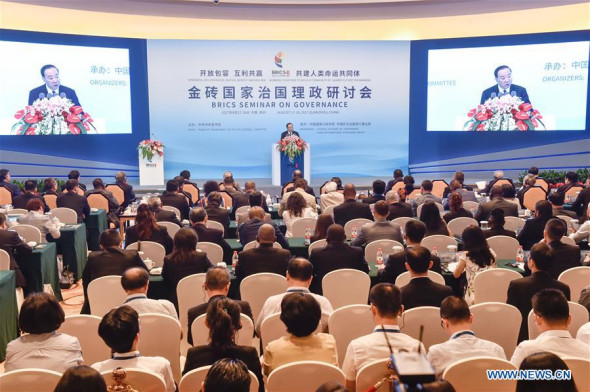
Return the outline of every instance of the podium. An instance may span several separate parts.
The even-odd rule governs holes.
[[[311,185],[311,165],[310,161],[311,147],[310,143],[302,155],[294,158],[295,159],[291,162],[287,155],[277,150],[278,144],[273,143],[271,147],[272,151],[271,153],[272,159],[272,186],[280,186],[291,181],[293,172],[296,170],[301,170],[306,181]]]
[[[156,154],[150,159],[143,158],[142,154],[143,153],[139,152],[139,176],[140,186],[164,186],[164,160],[162,155],[162,157]]]

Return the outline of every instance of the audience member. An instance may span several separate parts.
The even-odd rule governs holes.
[[[48,241],[53,241],[61,237],[61,233],[59,227],[59,220],[56,218],[48,215],[44,215],[44,203],[40,200],[36,198],[32,198],[27,204],[28,213],[21,215],[17,218],[17,222],[20,224],[30,225],[38,228],[41,232],[42,238]]]
[[[174,306],[170,301],[161,299],[151,299],[147,297],[149,285],[149,274],[147,270],[143,268],[133,267],[126,270],[121,277],[121,284],[127,295],[124,304],[133,308],[138,314],[153,313],[163,314],[178,319],[178,315]]]
[[[74,180],[78,181],[78,185],[81,190],[85,192],[86,192],[87,188],[84,184],[80,183],[80,172],[77,170],[73,170],[69,172],[68,177],[67,175],[68,180]],[[61,191],[63,192],[66,190],[65,185],[62,185]]]
[[[82,274],[82,279],[84,298],[84,303],[81,312],[83,314],[90,314],[90,306],[87,295],[88,284],[93,280],[103,276],[114,275],[122,275],[128,268],[137,267],[148,270],[136,250],[120,250],[121,238],[118,231],[111,229],[101,233],[99,240],[101,250],[91,252],[88,256],[88,260]]]
[[[338,191],[338,186],[336,182],[332,181],[328,181],[324,186],[325,193],[320,195],[320,206],[322,211],[325,211],[326,208],[330,206],[336,206],[342,204],[344,201],[344,195]]]
[[[332,177],[330,181],[335,182],[337,185],[337,189],[341,194],[343,191],[342,181],[340,177],[334,176],[336,177]]]
[[[404,185],[405,193],[408,197],[415,189],[420,189],[415,187],[415,181],[413,177],[414,176],[407,175],[408,176],[405,176],[403,182],[404,180],[405,187]]]
[[[179,227],[183,227],[175,212],[171,211],[165,210],[161,207],[163,206],[161,200],[158,196],[152,196],[148,201],[148,205],[150,209],[154,214],[154,216],[157,222],[169,222],[177,224]]]
[[[174,392],[176,389],[169,361],[162,357],[143,357],[138,350],[140,336],[139,317],[137,312],[129,306],[124,305],[118,308],[113,309],[104,316],[99,324],[98,333],[108,347],[113,351],[112,358],[101,362],[94,363],[92,367],[100,372],[110,371],[118,367],[127,368],[136,368],[149,370],[161,376],[165,382],[167,392]]]
[[[222,178],[222,182],[218,185],[222,186],[226,178],[231,177],[233,182],[232,181],[232,185],[234,189],[240,192],[242,191],[239,185],[235,180],[232,172],[228,170],[224,172]]]
[[[517,380],[516,388],[516,392],[534,392],[541,391],[564,392],[578,392],[575,383],[574,376],[568,379],[555,379],[551,380],[540,378],[528,380],[524,378]],[[570,370],[565,362],[555,354],[548,352],[543,351],[531,354],[522,361],[519,370],[524,372],[531,371],[551,371],[555,374],[557,370],[565,371]]]
[[[575,242],[579,244],[582,240],[590,238],[590,203],[586,209],[586,217],[587,217],[584,223],[580,226],[576,232],[569,235],[570,239],[571,237]]]
[[[206,207],[208,204],[208,197],[211,193],[215,192],[219,192],[220,190],[219,184],[216,181],[210,180],[203,185],[203,189],[204,195],[201,199],[197,204],[202,207]]]
[[[443,192],[442,198],[444,199],[448,197],[448,195],[454,191],[459,190],[459,194],[464,191],[467,192],[472,192],[474,199],[475,200],[470,200],[472,199],[463,197],[465,201],[469,201],[467,200],[476,201],[475,196],[473,192],[473,188],[464,184],[464,173],[460,171],[456,171],[453,176],[453,178],[450,185],[446,187]],[[453,181],[457,181],[458,185],[453,190]]]
[[[236,189],[235,184],[235,182],[233,176],[226,176],[228,177],[224,177],[222,185],[223,185],[223,190],[221,191],[224,191],[229,194],[232,198],[233,199],[237,196],[242,194],[242,192]]]
[[[265,318],[273,314],[281,312],[281,301],[288,293],[299,292],[309,294],[314,297],[319,304],[321,309],[321,320],[322,332],[328,332],[328,319],[334,310],[328,299],[320,295],[314,294],[309,291],[309,287],[313,277],[313,266],[306,258],[298,257],[292,259],[289,263],[286,274],[287,284],[287,291],[267,298],[259,314],[256,324],[256,330],[259,337],[260,335],[260,327]]]
[[[8,255],[10,259],[10,270],[15,271],[15,287],[27,287],[26,279],[17,262],[15,257],[15,253],[24,255],[32,253],[32,248],[21,239],[17,232],[7,230],[6,220],[6,215],[0,212],[0,249],[5,251]]]
[[[174,177],[174,179],[178,184],[178,193],[183,196],[184,196],[188,204],[189,208],[189,209],[193,206],[194,202],[192,199],[192,195],[188,192],[187,193],[184,189],[185,182],[184,177],[180,176],[178,176]]]
[[[85,197],[78,194],[78,182],[75,180],[68,180],[65,185],[66,191],[57,197],[57,207],[63,207],[68,208],[74,210],[77,214],[77,222],[82,223],[85,218],[90,214],[90,208],[87,201]]]
[[[483,221],[487,221],[492,210],[499,208],[503,210],[505,216],[513,216],[518,217],[518,205],[514,203],[508,201],[503,198],[503,192],[501,186],[495,186],[491,189],[490,196],[490,201],[480,204],[477,212],[474,218],[479,222]]]
[[[522,181],[523,184],[527,183],[526,182],[529,178],[533,178],[537,179],[539,176],[539,169],[536,167],[530,167],[528,170],[527,174],[525,176]]]
[[[251,181],[246,181],[244,185],[244,193],[240,193],[233,195],[233,210],[234,214],[237,209],[244,206],[261,206],[265,212],[269,212],[266,200],[261,193],[256,190],[256,186],[255,182]],[[258,193],[260,195],[260,199],[255,202],[256,203],[251,202],[251,197],[254,193]]]
[[[315,361],[326,362],[333,365],[338,366],[338,362],[335,338],[331,335],[322,333],[314,334],[321,319],[321,309],[319,303],[312,295],[300,292],[294,292],[284,296],[281,301],[280,318],[287,328],[288,335],[268,343],[264,351],[264,372],[267,376],[275,369],[282,365],[299,361]]]
[[[249,220],[243,224],[238,229],[238,234],[240,242],[244,245],[256,240],[260,227],[265,224],[273,226],[275,239],[284,249],[288,249],[289,245],[288,242],[278,227],[274,222],[266,222],[264,210],[260,207],[251,207],[248,212]]]
[[[37,194],[37,182],[34,180],[27,180],[24,184],[24,192],[18,196],[13,198],[12,202],[13,208],[26,209],[27,204],[29,200],[34,199],[39,199],[42,201],[44,208],[44,212],[49,212],[49,208],[42,197]]]
[[[450,186],[445,188],[445,192],[448,188],[449,192],[443,194],[443,199],[447,198],[452,193],[457,193],[461,195],[463,201],[468,201],[477,202],[477,198],[476,198],[475,194],[470,187],[466,187],[459,180],[454,180],[450,182]],[[447,205],[444,206],[447,208]]]
[[[390,221],[400,217],[413,217],[412,209],[410,204],[401,201],[399,193],[400,191],[403,192],[403,189],[396,190],[392,190],[386,193],[386,200],[388,204],[389,212],[387,219]]]
[[[514,185],[510,184],[503,184],[501,185],[502,191],[502,198],[506,201],[512,203],[517,206],[518,209],[522,208],[521,207],[519,199],[516,196],[516,191]]]
[[[6,188],[11,192],[12,196],[13,199],[18,196],[20,195],[21,191],[18,185],[10,183],[11,179],[11,178],[9,170],[5,169],[0,169],[0,186],[2,186]]]
[[[189,211],[189,203],[187,199],[183,194],[179,193],[179,183],[175,180],[169,180],[166,185],[166,190],[160,197],[161,202],[165,206],[169,206],[174,207],[179,210],[182,220],[188,219]]]
[[[134,202],[136,197],[133,191],[133,187],[127,183],[127,178],[125,172],[120,171],[116,173],[115,177],[116,183],[124,192],[124,200],[121,205],[121,209],[124,210],[128,206]]]
[[[375,180],[372,185],[372,195],[363,199],[362,202],[366,204],[373,204],[379,201],[385,200],[385,185],[384,181],[380,180]]]
[[[327,230],[330,225],[334,224],[334,221],[332,215],[328,213],[323,213],[319,215],[315,225],[314,234],[311,239],[311,243],[322,239],[326,239],[327,234]]]
[[[232,252],[230,245],[224,239],[223,232],[219,229],[207,227],[208,217],[206,210],[201,207],[196,207],[191,210],[189,217],[190,223],[197,236],[199,242],[208,242],[216,244],[222,248],[224,256],[223,255],[224,260],[230,260]]]
[[[191,178],[191,172],[188,170],[182,170],[179,174],[179,176],[183,177],[185,185],[186,184],[191,184],[198,188],[198,186],[196,182],[192,182],[190,176]]]
[[[250,390],[251,379],[248,367],[246,365],[243,361],[236,359],[224,358],[215,362],[208,371],[205,380],[202,384],[202,392],[249,392]]]
[[[236,344],[236,338],[239,331],[242,327],[240,316],[240,307],[231,299],[224,297],[219,297],[209,303],[204,324],[209,328],[209,332],[210,344],[204,345],[196,346],[188,350],[183,374],[200,367],[210,365],[223,358],[231,358],[243,361],[252,372],[257,376],[259,383],[259,392],[264,392],[264,386],[261,369],[260,361],[256,349],[250,346],[241,346]]]
[[[583,216],[586,210],[587,212],[588,206],[590,203],[590,184],[586,188],[582,189],[576,198],[573,204],[572,208],[576,213]]]
[[[561,241],[563,236],[567,233],[567,224],[562,220],[558,218],[552,218],[547,223],[543,232],[544,242],[548,244],[552,251],[554,256],[554,261],[551,266],[547,271],[554,279],[557,279],[561,273],[568,269],[581,266],[580,248],[574,245],[566,244]]]
[[[53,392],[77,392],[81,391],[88,392],[107,392],[107,386],[105,380],[99,372],[91,367],[86,365],[77,365],[79,366],[74,366],[67,369],[62,376]]]
[[[18,327],[23,335],[7,344],[6,351],[6,357],[3,368],[7,372],[20,369],[37,368],[54,371],[62,373],[69,368],[83,363],[81,348],[78,339],[69,335],[56,332],[65,320],[64,312],[56,298],[52,295],[42,292],[28,294],[24,301],[18,316]]]
[[[230,286],[230,276],[228,270],[223,267],[211,267],[206,274],[205,281],[202,286],[204,291],[203,298],[209,298],[208,302],[203,303],[193,307],[188,310],[188,329],[187,341],[193,346],[193,342],[191,328],[193,321],[198,317],[206,313],[209,305],[215,300],[222,298],[226,298],[228,294]],[[251,307],[247,301],[235,300],[234,301],[240,307],[240,312],[253,319]]]
[[[427,202],[423,204],[420,215],[420,220],[426,225],[426,230],[425,237],[433,235],[440,235],[451,236],[451,233],[448,228],[445,222],[440,215],[440,211],[437,205],[433,202]]]
[[[404,183],[403,182],[404,177],[403,172],[401,169],[395,169],[393,173],[393,179],[388,181],[386,188],[384,193],[386,194],[390,191],[391,191],[394,185],[400,182]]]
[[[455,191],[453,191],[450,195],[448,204],[450,212],[446,213],[443,217],[443,220],[448,224],[452,220],[456,218],[462,217],[473,218],[473,214],[469,211],[465,210],[463,203],[463,198],[461,194]]]
[[[571,320],[567,299],[563,292],[555,289],[543,289],[535,294],[532,299],[532,305],[535,323],[540,333],[536,339],[523,341],[516,348],[510,361],[514,366],[519,367],[522,361],[531,354],[541,351],[546,351],[555,354],[560,357],[569,357],[582,358],[587,360],[590,356],[590,346],[580,341],[573,338],[568,330]]]
[[[289,198],[286,204],[286,208],[282,214],[283,221],[286,226],[286,232],[285,237],[289,238],[293,237],[292,228],[294,221],[301,218],[317,218],[317,211],[308,206],[305,200],[301,194],[294,192]]]
[[[513,180],[504,177],[504,172],[500,170],[498,170],[494,172],[493,178],[487,185],[483,190],[482,193],[489,194],[490,194],[491,190],[496,184],[499,180],[506,180],[512,184],[513,184]]]
[[[301,170],[296,169],[298,170],[294,170],[293,175],[293,185],[289,187],[284,191],[287,192],[291,192],[295,190],[296,188],[295,182],[299,179],[303,179],[305,182],[305,192],[315,197],[315,193],[312,187],[309,187],[306,180],[303,177]]]
[[[344,226],[349,221],[353,219],[362,218],[373,220],[373,217],[369,205],[362,203],[358,203],[356,200],[356,187],[352,184],[346,184],[344,188],[344,202],[334,208],[333,213],[335,223]]]
[[[417,216],[417,207],[428,202],[430,202],[442,204],[442,199],[432,193],[433,185],[432,181],[428,180],[424,180],[421,185],[421,195],[414,199],[413,199],[411,203],[413,211],[414,216]]]
[[[287,201],[288,201],[291,195],[295,193],[299,193],[305,200],[308,206],[312,208],[313,211],[317,211],[317,206],[315,196],[310,194],[306,192],[307,185],[307,181],[301,178],[296,180],[294,184],[295,187],[293,191],[287,192],[283,195],[279,208],[279,215],[283,216],[282,215],[285,210]]]
[[[540,187],[536,185],[536,177],[530,177],[524,182],[523,180],[523,186],[516,195],[519,201],[520,206],[523,210],[524,209],[526,208],[523,203],[524,199],[524,193],[528,191],[528,189],[533,188],[538,188]]]
[[[449,336],[449,341],[431,346],[428,351],[428,359],[435,369],[438,376],[441,376],[445,369],[452,363],[461,360],[480,356],[495,357],[506,360],[506,356],[502,347],[495,343],[490,341],[478,338],[471,328],[473,320],[473,315],[470,311],[469,306],[465,300],[461,298],[453,296],[449,296],[443,300],[440,306],[441,325],[445,331]],[[402,290],[402,300],[403,298],[403,288]]]
[[[226,208],[222,207],[223,203],[223,199],[220,192],[211,192],[207,198],[207,205],[204,207],[207,213],[208,219],[212,221],[216,221],[224,226],[224,236],[226,239],[229,233],[230,216],[230,212]]]
[[[476,226],[469,226],[463,232],[462,236],[463,246],[463,250],[457,253],[458,263],[453,274],[455,278],[459,278],[465,270],[467,282],[465,290],[465,299],[469,305],[475,304],[474,282],[475,276],[482,271],[492,268],[496,268],[496,256],[492,249],[490,249],[488,245],[481,229]]]
[[[46,178],[43,183],[43,189],[44,187],[43,195],[53,195],[58,196],[57,189],[57,182],[52,178]]]
[[[567,216],[573,219],[577,219],[578,218],[577,214],[573,211],[564,209],[563,204],[564,206],[564,195],[556,192],[555,192],[548,195],[547,200],[551,203],[553,216],[558,216],[560,215]]]
[[[402,303],[405,309],[409,309],[422,306],[431,306],[440,307],[443,300],[452,294],[452,288],[432,281],[428,276],[428,270],[432,268],[431,253],[427,248],[420,246],[416,246],[409,249],[405,252],[406,260],[406,268],[410,271],[411,280],[407,285],[401,288],[401,295]]]
[[[116,228],[120,227],[120,222],[118,217],[120,210],[120,205],[116,198],[113,196],[112,192],[106,190],[103,182],[101,178],[95,178],[93,181],[93,187],[94,189],[86,191],[85,195],[87,199],[89,195],[97,194],[101,195],[108,200],[108,205],[107,218],[108,222]]]
[[[386,201],[380,200],[375,203],[373,210],[374,222],[363,225],[358,233],[358,236],[352,240],[351,245],[354,246],[362,246],[377,240],[387,239],[396,241],[403,242],[399,225],[391,222],[386,219],[389,214],[389,207]]]
[[[571,171],[565,174],[565,182],[562,184],[557,184],[558,186],[556,191],[561,194],[565,194],[569,189],[575,186],[576,187],[581,187],[584,185],[578,181],[578,176],[577,172]]]
[[[497,208],[492,210],[489,217],[489,229],[483,231],[484,236],[486,239],[495,236],[508,236],[516,239],[516,233],[513,231],[504,229],[505,221],[504,210]]]
[[[531,300],[536,293],[544,289],[551,288],[561,290],[569,301],[570,295],[570,290],[567,285],[552,278],[547,271],[551,267],[554,262],[554,256],[550,247],[544,243],[540,243],[533,246],[530,252],[527,263],[528,267],[532,273],[530,276],[514,280],[510,282],[507,293],[507,303],[518,308],[522,316],[522,322],[518,338],[518,342],[525,340],[528,336],[528,315],[532,307]]]
[[[327,245],[323,248],[314,248],[310,256],[310,261],[314,268],[314,278],[311,285],[311,292],[318,294],[322,294],[322,290],[321,283],[324,276],[328,273],[338,269],[347,268],[360,270],[369,273],[369,268],[364,256],[364,251],[358,247],[349,245],[345,243],[346,237],[343,227],[337,224],[333,224],[328,228],[326,241]]]
[[[371,288],[369,298],[375,329],[371,334],[352,340],[347,349],[342,368],[345,375],[347,388],[351,391],[356,391],[356,377],[360,369],[365,365],[373,361],[388,358],[392,348],[394,352],[404,351],[415,352],[419,350],[425,353],[426,351],[423,344],[417,340],[401,332],[398,324],[398,320],[404,309],[401,303],[401,293],[399,288],[392,284],[386,283],[381,283]]]
[[[166,254],[172,253],[173,243],[172,239],[169,234],[166,227],[158,225],[153,212],[152,212],[147,204],[142,204],[137,208],[136,224],[130,227],[126,230],[125,243],[126,247],[139,241],[149,241],[161,244],[165,249]],[[141,250],[139,245],[138,249]]]
[[[552,217],[552,211],[551,204],[545,200],[540,200],[535,205],[535,210],[534,217],[526,221],[524,226],[517,237],[518,241],[522,245],[524,250],[529,250],[536,243],[543,239],[543,234],[546,224]]]

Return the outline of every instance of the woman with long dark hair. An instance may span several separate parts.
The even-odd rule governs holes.
[[[425,237],[433,235],[445,235],[450,236],[451,234],[447,227],[445,222],[440,216],[440,212],[438,208],[434,202],[427,202],[422,205],[422,207],[419,219],[426,225]]]
[[[447,223],[456,218],[461,217],[465,217],[474,218],[471,212],[464,209],[463,204],[462,195],[457,192],[453,192],[449,197],[449,206],[450,212],[444,215],[443,219]]]
[[[464,230],[462,235],[463,247],[463,251],[457,253],[458,263],[454,272],[455,278],[459,278],[465,270],[467,281],[465,293],[465,299],[469,305],[474,304],[475,298],[473,284],[475,276],[480,272],[488,269],[496,267],[496,255],[489,247],[482,231],[478,226],[469,226]]]
[[[264,385],[262,377],[260,361],[255,347],[236,345],[236,339],[239,331],[242,327],[240,317],[240,308],[237,303],[226,297],[221,297],[218,299],[214,299],[208,306],[205,323],[209,330],[209,335],[210,343],[206,345],[196,346],[188,350],[185,366],[183,371],[183,375],[192,370],[202,366],[211,365],[220,359],[225,358],[239,359],[245,363],[250,371],[254,373],[258,379],[259,383],[259,392],[264,392]]]
[[[323,213],[319,215],[316,224],[313,237],[312,236],[311,242],[317,241],[322,239],[326,239],[328,227],[333,224],[334,224],[334,220],[332,215],[328,213]]]
[[[292,226],[294,221],[300,218],[306,218],[310,217],[313,218],[317,217],[317,213],[310,207],[308,206],[306,201],[302,195],[298,193],[293,192],[287,200],[286,204],[286,208],[282,215],[287,230],[285,236],[286,238],[292,237]]]
[[[542,379],[534,380],[530,380],[522,379],[517,381],[516,388],[516,392],[534,392],[541,391],[564,392],[577,392],[578,390],[575,384],[574,375],[570,379],[554,380],[546,380]],[[549,352],[539,352],[530,355],[524,359],[520,366],[520,370],[550,370],[555,373],[556,370],[570,370],[565,362],[558,356]],[[579,376],[588,376],[582,374]]]
[[[166,227],[158,225],[153,212],[147,204],[140,204],[137,210],[136,223],[135,225],[130,227],[126,230],[125,243],[126,246],[139,241],[150,241],[160,243],[165,249],[167,254],[172,253],[173,243],[172,239],[169,234]]]

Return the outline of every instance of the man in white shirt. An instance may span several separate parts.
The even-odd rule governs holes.
[[[320,306],[321,310],[321,318],[322,332],[327,332],[328,328],[328,319],[334,310],[328,299],[318,294],[310,293],[309,289],[313,276],[313,265],[305,258],[299,257],[291,260],[288,265],[286,276],[288,287],[286,292],[269,297],[265,302],[259,314],[256,324],[256,330],[259,337],[260,335],[260,328],[264,319],[272,314],[281,312],[281,302],[284,296],[290,293],[299,292],[310,294],[316,299]]]
[[[106,345],[112,349],[113,353],[112,359],[95,363],[91,366],[100,372],[110,371],[118,367],[127,368],[136,368],[149,370],[161,376],[165,382],[167,392],[174,392],[176,389],[169,361],[162,357],[143,357],[137,349],[139,342],[140,331],[139,328],[139,317],[136,311],[129,306],[124,305],[110,311],[103,317],[98,329],[99,336],[103,339]]]
[[[353,340],[348,346],[342,367],[346,380],[346,387],[351,391],[356,391],[356,376],[361,367],[370,362],[376,360],[389,358],[390,352],[389,345],[396,352],[401,350],[426,352],[423,344],[408,335],[401,333],[397,320],[403,311],[400,289],[391,283],[380,283],[372,288],[369,296],[375,328],[373,333]]]
[[[440,376],[449,365],[454,362],[460,360],[480,356],[491,356],[506,360],[506,358],[503,348],[497,344],[490,341],[477,338],[475,334],[471,329],[473,318],[467,303],[463,298],[453,296],[449,296],[442,301],[440,308],[441,324],[445,331],[450,337],[449,341],[431,346],[428,353],[428,359],[435,369],[436,373]]]
[[[138,314],[149,313],[155,313],[167,315],[172,317],[178,320],[178,316],[174,306],[169,300],[159,300],[149,299],[147,295],[149,284],[149,274],[145,269],[134,267],[126,270],[121,277],[121,284],[127,295],[124,304],[133,308]]]
[[[519,368],[522,361],[531,354],[542,351],[550,352],[560,357],[577,357],[586,359],[590,358],[590,345],[573,338],[567,328],[571,322],[571,317],[567,300],[565,296],[561,291],[554,289],[545,289],[535,294],[532,300],[535,323],[541,333],[536,339],[523,341],[517,347],[510,361],[514,365]]]
[[[344,195],[337,191],[338,186],[337,186],[336,182],[330,181],[324,185],[324,189],[325,193],[320,195],[320,206],[323,212],[328,206],[334,206],[342,204],[344,201]]]
[[[581,341],[589,345],[590,345],[590,322],[587,322],[579,328],[578,333],[577,331],[576,339]]]

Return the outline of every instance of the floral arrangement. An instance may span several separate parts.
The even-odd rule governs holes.
[[[163,149],[165,146],[159,141],[147,139],[140,142],[137,149],[141,152],[144,159],[151,160],[156,154],[162,157],[163,155]]]
[[[491,98],[485,101],[484,104],[478,106],[468,112],[469,119],[464,125],[464,130],[473,131],[507,131],[518,130],[522,131],[533,130],[541,125],[545,130],[545,126],[541,120],[542,116],[539,111],[534,109],[530,103],[524,103],[520,97],[509,95]]]
[[[308,144],[302,139],[295,135],[287,136],[278,141],[277,150],[282,152],[286,154],[289,158],[291,160],[300,155],[308,148]]]
[[[89,113],[84,113],[82,106],[75,106],[71,100],[65,97],[55,96],[56,97],[38,99],[15,114],[15,118],[19,120],[12,128],[12,133],[19,135],[50,135],[73,134],[87,134],[90,129],[97,130],[92,123],[93,120]]]

